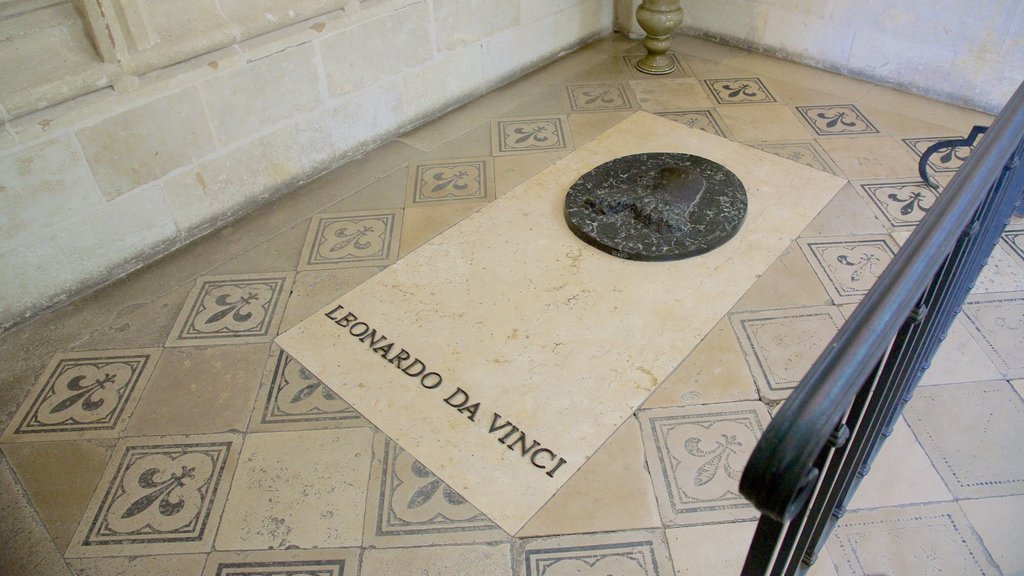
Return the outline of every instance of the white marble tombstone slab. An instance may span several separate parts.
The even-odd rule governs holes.
[[[670,372],[690,352],[843,185],[846,180],[640,111],[474,214],[277,338],[278,344],[378,427],[509,533],[516,533],[612,434]],[[569,231],[563,220],[563,196],[579,175],[615,157],[647,151],[681,152],[702,155],[733,170],[748,190],[748,215],[736,238],[707,254],[683,261],[655,263],[620,260],[586,245]]]

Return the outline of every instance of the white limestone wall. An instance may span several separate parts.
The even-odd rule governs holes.
[[[307,180],[416,124],[455,106],[612,28],[612,0],[362,0],[335,11],[145,74],[18,118],[8,119],[0,127],[0,329],[110,280],[163,254],[299,182]]]
[[[997,112],[1024,78],[1024,1],[1008,0],[680,0],[686,14],[678,33],[708,38],[775,55],[992,113]],[[627,14],[640,0],[617,0],[616,15]],[[636,25],[618,16],[617,29],[627,31]]]

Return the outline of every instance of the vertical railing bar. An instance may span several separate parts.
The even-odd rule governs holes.
[[[874,389],[866,396],[863,417],[859,423],[856,431],[852,431],[849,441],[848,455],[833,472],[835,476],[834,488],[822,503],[817,521],[808,538],[810,542],[815,542],[815,552],[820,554],[820,547],[838,519],[835,512],[840,511],[839,503],[844,510],[849,489],[862,465],[873,432],[877,427],[880,406],[885,406],[892,392],[886,385],[886,375],[894,360],[892,355],[894,351],[897,355],[902,351],[895,347],[898,340],[894,340],[890,345],[890,352],[884,360],[880,362],[876,374]]]
[[[929,317],[906,332],[907,341],[890,368],[883,390],[886,395],[882,408],[869,426],[866,442],[859,442],[861,428],[850,437],[854,440],[851,446],[858,449],[853,458],[855,466],[846,466],[837,473],[836,480],[842,482],[841,488],[823,503],[822,510],[829,510],[829,504],[841,498],[843,502],[837,509],[845,509],[862,477],[858,473],[864,463],[873,460],[883,440],[878,424],[887,422],[885,428],[889,428],[902,411],[903,399],[911,386],[916,386],[921,375],[918,369],[939,345],[938,334],[948,331],[956,316],[949,313],[959,297],[962,302],[970,288],[968,278],[981,269],[977,258],[986,245],[986,238],[976,235],[957,244],[936,275],[935,279],[922,296],[922,303],[931,299]],[[806,540],[818,542],[814,554],[818,553],[838,519],[829,513],[824,529],[816,522]],[[986,205],[985,214],[996,212],[998,206]],[[863,450],[865,446],[870,446],[867,452]],[[983,219],[976,216],[972,221]],[[844,458],[843,465],[850,460]],[[942,322],[947,317],[949,322]]]
[[[814,561],[899,418],[972,289],[1024,190],[1024,167],[1020,162],[1024,149],[1024,83],[988,131],[987,135],[903,247],[910,252],[900,253],[814,365],[763,434],[745,470],[740,489],[763,513],[744,566],[744,576],[790,576],[803,574]],[[830,425],[835,430],[840,421],[849,433],[846,443],[823,439]],[[905,321],[892,318],[909,313]]]
[[[804,548],[800,547],[799,536],[804,531],[804,526],[811,511],[811,503],[815,501],[823,483],[824,475],[820,473],[815,482],[815,486],[810,497],[798,516],[789,522],[790,527],[784,537],[783,548],[789,548],[790,552],[787,556],[781,570],[773,568],[773,576],[790,576],[795,573],[795,569],[790,568],[794,566],[799,567]],[[827,470],[840,448],[827,446],[819,455],[815,463],[815,468],[821,471]],[[795,540],[796,545],[786,546],[787,542],[792,544]],[[844,416],[843,423],[849,413]],[[799,523],[795,522],[799,518]],[[797,561],[793,563],[795,557]]]
[[[851,454],[851,448],[855,447],[854,441],[863,425],[867,408],[878,389],[879,379],[882,367],[891,352],[892,348],[891,342],[883,357],[873,371],[870,380],[865,381],[842,421],[850,431],[850,436],[842,447],[835,449],[828,468],[823,470],[822,478],[832,478],[827,490],[822,497],[812,501],[809,505],[813,522],[806,532],[805,543],[798,542],[797,546],[803,550],[802,556],[806,556],[806,551],[813,539],[809,537],[826,523],[833,510],[827,503],[834,501],[837,490],[836,485],[840,479],[837,472],[842,469]],[[820,548],[816,547],[812,554],[816,557],[820,552]],[[841,457],[835,458],[835,452],[841,452]]]
[[[755,529],[752,545],[748,550],[741,576],[766,576],[766,568],[773,565],[782,543],[781,535],[787,529],[788,523],[780,523],[768,516],[762,514]],[[772,546],[766,546],[769,542]]]

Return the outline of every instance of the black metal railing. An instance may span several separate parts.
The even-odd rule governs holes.
[[[747,464],[740,483],[740,492],[762,513],[741,574],[747,576],[802,574],[814,561],[912,393],[972,287],[1024,191],[1024,87],[1023,83],[877,282],[782,406],[766,429]]]

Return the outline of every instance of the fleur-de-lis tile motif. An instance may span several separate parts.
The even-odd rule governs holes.
[[[71,435],[90,438],[116,437],[124,426],[141,393],[155,365],[160,350],[154,349],[59,354],[52,360],[27,401],[15,416],[5,441],[29,440]]]
[[[210,344],[264,342],[273,338],[283,310],[283,300],[290,287],[294,274],[279,274],[200,277],[185,304],[166,346],[184,346]]]
[[[894,256],[897,250],[895,243],[886,236],[876,235],[866,235],[837,238],[798,239],[799,245],[835,304],[857,303],[868,291]]]
[[[490,158],[469,159],[415,164],[412,169],[410,185],[412,192],[411,199],[413,203],[423,203],[456,200],[484,199],[494,195],[490,192],[493,188],[492,162]]]
[[[975,146],[952,146],[941,149],[929,157],[928,166],[931,171],[940,173],[957,171],[970,156]],[[963,138],[963,136],[946,136],[942,137],[908,138],[902,140],[909,147],[918,158],[932,145],[938,142]],[[981,141],[982,137],[975,144]]]
[[[265,322],[268,311],[265,304],[272,299],[275,285],[264,283],[248,283],[240,285],[222,285],[213,287],[203,295],[200,308],[193,323],[193,330],[200,333],[236,332],[249,330]]]
[[[810,126],[815,133],[821,136],[834,135],[850,135],[875,134],[879,131],[854,104],[838,104],[823,106],[797,106],[796,109],[800,115]]]
[[[397,478],[397,486],[392,496],[392,512],[406,522],[425,522],[440,515],[451,520],[465,520],[482,517],[479,511],[467,504],[466,500],[445,484],[423,465],[414,459],[406,452],[402,451],[395,459],[394,472]]]
[[[632,105],[622,84],[592,84],[590,85],[573,85],[567,86],[567,90],[571,109],[576,112],[601,111],[631,109]]]
[[[198,513],[213,472],[213,461],[206,455],[191,453],[175,457],[161,454],[150,454],[136,460],[128,467],[118,487],[119,496],[114,498],[108,513],[103,520],[105,529],[110,533],[117,534],[134,533],[144,528],[161,532],[169,532],[191,523]]]
[[[181,545],[180,551],[209,550],[223,502],[222,483],[229,479],[234,463],[229,461],[239,440],[231,434],[201,437],[165,437],[157,439],[131,439],[117,449],[80,525],[68,556],[91,556],[143,554],[154,545]]]
[[[397,259],[401,225],[399,212],[393,211],[368,211],[326,214],[319,214],[311,221],[302,253],[303,257],[298,266],[299,270],[311,270],[389,265]]]
[[[739,473],[736,467],[730,462],[730,457],[736,453],[738,448],[742,450],[743,446],[735,434],[720,434],[719,438],[715,439],[713,447],[706,450],[701,447],[704,442],[700,436],[691,436],[684,441],[683,446],[687,455],[706,460],[697,468],[694,478],[694,486],[700,487],[710,483],[714,480],[720,471],[724,472],[728,477],[735,480],[739,480]]]
[[[749,78],[709,79],[703,81],[708,88],[710,93],[719,104],[756,103],[771,103],[776,101],[773,95],[759,78],[753,77]]]
[[[824,152],[816,143],[808,142],[798,142],[767,144],[752,144],[753,147],[786,159],[818,170],[835,174],[836,171]]]
[[[918,181],[906,181],[902,182],[869,183],[857,185],[878,214],[891,225],[898,228],[916,226],[927,213],[937,198],[937,193],[929,187],[922,184]]]
[[[381,451],[383,458],[374,463],[371,482],[380,486],[379,494],[370,494],[370,513],[376,509],[372,529],[367,530],[366,539],[380,546],[435,543],[439,537],[447,543],[463,543],[502,540],[506,535],[476,508],[398,445],[382,435],[377,436],[374,452]]]
[[[720,137],[727,138],[729,137],[724,129],[724,125],[713,110],[686,110],[684,111],[658,112],[656,115],[669,119],[688,127],[692,129],[697,129]]]
[[[836,308],[829,306],[758,310],[739,312],[730,315],[730,321],[761,397],[773,400],[784,400],[798,384],[812,364],[831,339],[838,331],[844,320]]]
[[[655,480],[655,492],[663,520],[670,525],[689,525],[717,521],[731,521],[757,516],[755,512],[738,491],[739,480],[747,460],[769,420],[767,410],[759,402],[740,402],[717,408],[701,406],[647,410],[640,413],[643,439],[649,467]]]
[[[257,421],[251,425],[253,429],[267,430],[280,429],[302,429],[364,424],[365,422],[352,407],[284,351],[274,347],[265,377],[266,383],[261,397],[265,399]]]
[[[553,151],[565,149],[572,146],[567,128],[568,123],[564,116],[492,120],[492,148],[495,156],[545,151]]]

